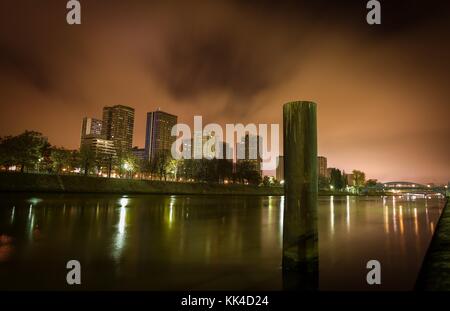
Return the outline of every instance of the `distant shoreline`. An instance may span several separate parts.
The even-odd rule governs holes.
[[[0,192],[13,192],[22,193],[26,192],[61,193],[75,193],[96,194],[100,193],[109,194],[156,194],[179,195],[243,195],[280,196],[284,195],[284,190],[283,186],[263,186],[236,184],[199,183],[193,182],[186,183],[181,182],[135,179],[121,179],[90,176],[62,174],[64,175],[8,172],[0,172]],[[373,193],[357,195],[357,194],[338,191],[319,191],[318,196],[372,196],[391,195],[384,193]]]

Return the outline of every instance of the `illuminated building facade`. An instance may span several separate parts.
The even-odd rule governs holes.
[[[105,107],[103,109],[103,118],[102,135],[105,139],[113,141],[117,156],[125,155],[131,151],[132,147],[134,123],[134,116],[135,112],[133,108],[121,105],[115,105],[117,106]]]
[[[145,146],[146,159],[150,159],[154,158],[157,154],[163,151],[170,153],[172,145],[175,141],[176,137],[171,135],[172,128],[177,125],[177,116],[158,110],[156,111],[147,113],[146,133]]]
[[[101,138],[102,136],[102,124],[103,124],[102,120],[97,119],[93,118],[84,117],[82,122],[81,137],[80,147],[84,144],[84,140],[87,138]]]
[[[327,158],[323,156],[318,156],[317,159],[317,168],[318,176],[323,177],[327,177]]]

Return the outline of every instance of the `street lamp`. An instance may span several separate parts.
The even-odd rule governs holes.
[[[127,161],[126,160],[122,166],[124,170],[128,173],[131,173],[129,172],[133,171],[133,165]]]
[[[132,167],[128,162],[126,162],[123,164],[123,168],[127,171],[131,171]]]

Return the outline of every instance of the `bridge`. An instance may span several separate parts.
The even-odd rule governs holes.
[[[397,194],[405,194],[407,193],[412,195],[427,196],[448,196],[448,186],[444,186],[426,185],[417,183],[401,181],[395,181],[393,182],[387,182],[383,184],[383,189],[388,192],[391,192]]]

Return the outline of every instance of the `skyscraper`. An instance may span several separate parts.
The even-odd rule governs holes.
[[[176,137],[171,135],[172,128],[177,124],[177,116],[158,110],[156,111],[147,113],[146,135],[145,144],[146,159],[152,159],[157,154],[163,151],[169,152],[170,153],[172,145],[175,141]]]
[[[131,152],[133,139],[134,117],[134,110],[133,108],[121,105],[118,105],[110,107],[103,107],[103,117],[102,136],[106,139],[113,141],[116,152],[119,157],[128,153]]]
[[[317,161],[317,166],[318,176],[325,177],[327,177],[327,158],[322,156],[318,156]]]
[[[87,136],[88,135],[93,135],[99,137],[101,137],[100,136],[102,132],[102,120],[97,119],[93,118],[84,117],[83,119],[81,137],[83,138]]]
[[[252,170],[256,171],[261,175],[261,169],[262,159],[260,154],[262,146],[262,138],[259,136],[246,134],[245,137],[242,137],[242,141],[236,144],[236,153],[237,163],[247,162]]]
[[[114,143],[112,140],[108,140],[97,137],[86,137],[83,141],[80,149],[83,153],[83,151],[90,151],[92,158],[98,161],[103,164],[107,163],[116,157],[116,151],[114,147]]]
[[[80,147],[84,145],[84,140],[88,138],[101,138],[102,130],[102,120],[97,119],[93,118],[84,117],[82,122],[81,137]]]
[[[97,120],[99,119],[85,117],[83,118],[81,134],[80,151],[86,159],[89,159],[89,161],[95,161],[99,164],[103,166],[111,165],[111,163],[116,157],[116,150],[114,147],[114,141],[105,139],[102,133],[103,124],[102,120]]]

